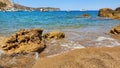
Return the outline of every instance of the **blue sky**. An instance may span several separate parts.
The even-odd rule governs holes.
[[[20,4],[23,5],[31,7],[54,7],[61,8],[63,10],[71,9],[72,10],[79,10],[83,8],[90,10],[99,10],[97,9],[106,7],[110,8],[115,9],[115,8],[120,6],[120,0],[14,0],[15,2]]]

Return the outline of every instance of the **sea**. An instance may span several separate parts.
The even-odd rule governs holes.
[[[48,57],[50,57],[61,54],[62,53],[67,52],[74,49],[79,49],[89,47],[103,47],[101,46],[109,47],[120,46],[120,41],[117,41],[119,40],[113,38],[109,33],[112,28],[119,24],[120,24],[120,20],[116,20],[109,18],[99,17],[98,15],[98,11],[61,11],[49,11],[45,12],[35,11],[25,11],[7,12],[2,12],[1,10],[0,15],[0,37],[8,37],[15,33],[17,31],[21,29],[27,29],[36,28],[40,28],[44,30],[43,33],[43,34],[51,31],[60,31],[65,33],[65,39],[61,40],[58,40],[46,41],[47,48],[44,50],[43,54]],[[10,59],[10,63],[7,64],[5,61],[6,64],[6,65],[10,64],[11,65],[19,62],[16,58],[15,56],[14,58]],[[33,63],[30,63],[36,60],[36,58],[32,59],[34,60],[29,60],[32,61],[28,64],[25,65],[29,66]],[[87,17],[84,17],[83,14],[88,14],[91,16]],[[28,55],[27,54],[28,59],[31,59],[30,56],[34,55],[32,54]],[[4,53],[3,51],[0,51],[0,55]],[[38,56],[37,52],[36,54],[35,52],[35,57]],[[23,58],[21,59],[26,59],[24,56],[22,56]],[[5,57],[3,60],[7,60]],[[4,61],[1,61],[0,64],[1,62],[3,63]],[[28,62],[27,60],[25,61]],[[15,60],[17,61],[14,61]]]

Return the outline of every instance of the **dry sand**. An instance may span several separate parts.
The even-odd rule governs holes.
[[[68,52],[63,54],[51,57],[40,58],[33,67],[34,68],[120,68],[120,47],[102,47],[98,48],[90,48],[78,49],[71,51]]]

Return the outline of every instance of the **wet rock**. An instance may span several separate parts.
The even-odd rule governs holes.
[[[46,39],[50,39],[48,40],[53,39],[61,39],[65,38],[65,34],[62,32],[50,32],[45,34],[42,36]]]
[[[2,47],[3,50],[8,54],[24,53],[26,53],[40,51],[45,48],[45,43],[43,37],[42,39],[42,34],[43,30],[41,29],[34,29],[28,30],[22,29],[24,30],[21,30],[17,32],[10,37],[5,41],[5,43]]]
[[[88,14],[83,14],[82,17],[90,17],[90,15]]]
[[[113,10],[109,8],[103,8],[99,10],[98,16],[102,17],[106,17],[116,19],[120,19],[120,8],[115,8],[117,9]]]
[[[118,25],[114,28],[111,30],[110,29],[110,33],[115,34],[120,34],[120,24]]]

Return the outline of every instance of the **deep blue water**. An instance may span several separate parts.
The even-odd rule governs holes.
[[[109,19],[101,18],[96,15],[98,15],[98,11],[73,11],[69,12],[63,11],[47,12],[43,12],[35,11],[31,12],[23,11],[19,12],[21,11],[17,12],[0,12],[0,35],[4,34],[8,35],[6,34],[11,34],[11,33],[20,29],[29,28],[35,28],[52,29],[57,29],[74,28],[87,28],[85,27],[94,28],[98,28],[98,27],[106,29],[106,28],[115,26],[116,24],[120,23],[120,21],[118,20]],[[81,16],[82,14],[86,14],[86,13],[91,15],[91,17],[90,18],[86,18]]]

